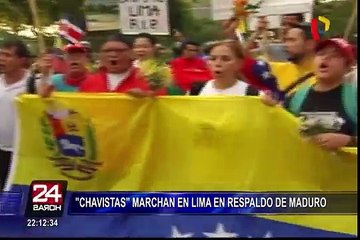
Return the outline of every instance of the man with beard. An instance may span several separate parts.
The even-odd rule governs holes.
[[[315,78],[313,77],[314,67],[314,51],[316,43],[312,38],[311,29],[311,25],[308,23],[301,23],[303,24],[288,25],[292,27],[287,32],[285,36],[285,45],[286,51],[289,56],[288,62],[279,62],[271,61],[271,59],[267,59],[271,67],[272,74],[276,77],[279,89],[284,93],[290,93],[297,89],[300,85],[314,82]],[[256,37],[260,36],[267,32],[267,28],[268,22],[265,17],[259,17],[256,29],[256,31],[250,39],[244,44],[240,42],[243,46],[247,56],[245,59],[243,66],[247,66],[251,65],[251,62],[256,62],[251,55],[249,46],[251,46]],[[250,70],[245,67],[241,72],[244,77],[249,83],[254,84],[253,75]],[[232,26],[228,27],[226,25],[225,33],[227,36],[234,37],[236,29]],[[262,87],[257,86],[261,90],[269,90]],[[233,35],[229,34],[233,32]]]
[[[296,14],[287,14],[282,16],[281,23],[280,34],[279,39],[280,37],[280,42],[269,43],[265,37],[264,39],[264,33],[262,39],[260,42],[261,47],[261,51],[265,52],[269,61],[279,62],[283,62],[287,60],[289,57],[289,55],[286,50],[285,39],[285,37],[289,30],[294,26],[305,23],[304,22],[304,18],[303,14],[299,13],[298,14],[294,13]]]
[[[20,40],[5,41],[0,48],[0,72],[3,74],[0,74],[0,116],[1,114],[0,123],[0,192],[4,188],[7,177],[10,170],[12,154],[14,149],[15,127],[16,118],[15,99],[17,96],[26,92],[26,85],[27,81],[30,76],[30,72],[25,68],[27,61],[30,56],[30,53],[26,45]]]
[[[285,42],[286,50],[289,56],[289,62],[280,63],[276,62],[270,62],[274,74],[278,79],[280,88],[284,90],[285,89],[291,91],[295,89],[301,83],[296,84],[300,78],[305,78],[303,82],[314,82],[314,78],[313,78],[311,73],[313,73],[315,69],[314,62],[314,52],[316,44],[316,41],[312,39],[311,30],[311,24],[306,23],[299,25],[295,25],[289,29],[285,36]],[[295,86],[290,90],[290,86]]]
[[[315,40],[312,39],[311,30],[311,25],[307,23],[301,23],[303,24],[292,25],[290,29],[287,31],[284,39],[286,51],[289,57],[287,62],[274,62],[270,60],[270,62],[272,72],[278,80],[278,84],[280,89],[287,92],[291,92],[304,82],[314,82],[313,74],[314,70],[314,51],[316,44]],[[259,35],[264,33],[266,30],[267,22],[265,18],[259,18],[257,30]]]

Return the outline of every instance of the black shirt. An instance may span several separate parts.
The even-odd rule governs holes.
[[[302,105],[300,111],[300,116],[315,118],[319,119],[326,122],[327,126],[331,126],[331,132],[336,133],[340,133],[352,136],[357,136],[357,131],[356,126],[345,111],[343,102],[342,97],[342,85],[334,89],[324,92],[320,92],[316,91],[312,88],[309,92]],[[289,107],[292,96],[291,96],[287,99],[286,99],[284,104],[285,108],[289,110]]]

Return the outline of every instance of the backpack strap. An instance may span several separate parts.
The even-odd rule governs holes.
[[[298,116],[300,113],[303,103],[312,87],[312,85],[308,85],[304,87],[295,92],[293,96],[290,101],[289,106],[289,111],[295,115],[296,116]]]
[[[188,95],[194,96],[199,95],[202,89],[205,87],[206,83],[204,82],[194,82],[191,87],[190,92],[190,94]]]
[[[26,92],[26,93],[31,94],[35,94],[37,93],[36,84],[36,74],[34,73],[32,73],[28,79],[27,81]]]
[[[249,96],[257,96],[259,95],[259,91],[255,88],[250,85],[248,85],[246,90],[246,94],[244,95]]]
[[[311,72],[303,76],[298,79],[293,83],[289,86],[282,91],[287,94],[288,93],[296,87],[301,84],[315,75],[313,72]]]
[[[346,113],[350,119],[356,126],[357,129],[357,88],[350,83],[344,83],[342,87],[342,97],[343,103],[345,110]]]

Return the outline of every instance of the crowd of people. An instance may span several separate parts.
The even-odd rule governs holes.
[[[354,47],[344,39],[334,38],[317,42],[311,38],[311,25],[304,22],[300,14],[284,16],[282,39],[277,48],[270,49],[266,41],[267,27],[266,17],[259,18],[257,29],[246,42],[240,41],[236,31],[238,24],[237,19],[230,19],[224,26],[224,40],[214,41],[202,51],[201,44],[179,36],[175,44],[175,58],[164,65],[171,74],[172,82],[155,86],[142,71],[143,63],[149,60],[157,60],[159,53],[159,46],[155,37],[146,33],[138,34],[133,41],[127,36],[117,34],[108,38],[101,47],[99,63],[95,71],[89,67],[92,62],[91,45],[83,43],[69,44],[61,51],[49,50],[41,54],[36,62],[37,72],[32,69],[29,63],[31,55],[25,44],[19,40],[4,41],[0,49],[0,189],[2,189],[9,171],[14,147],[16,110],[14,104],[15,98],[21,94],[37,94],[45,99],[55,92],[122,93],[135,97],[153,97],[165,95],[188,95],[211,96],[218,95],[259,96],[262,102],[270,107],[280,105],[296,116],[306,121],[315,119],[318,125],[310,131],[301,131],[308,137],[323,148],[333,151],[346,146],[357,146],[357,86],[356,61]],[[280,52],[288,57],[287,61],[277,62],[274,58],[274,52]],[[263,57],[256,59],[253,55],[253,48],[259,48]]]

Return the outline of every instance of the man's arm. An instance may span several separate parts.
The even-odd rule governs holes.
[[[227,38],[232,39],[237,38],[236,33],[236,29],[239,25],[239,19],[233,16],[228,20],[223,23],[224,35]]]
[[[51,80],[53,76],[52,55],[50,54],[44,54],[39,61],[39,65],[41,73],[40,79],[37,79],[36,85],[37,93],[42,97],[49,97],[52,93],[54,91],[54,87]]]
[[[262,36],[261,44],[262,48],[260,51],[263,51],[264,54],[267,59],[268,59],[269,51],[267,37],[267,30],[268,22],[266,18],[267,17],[259,17],[255,32],[254,32],[246,42],[244,46],[244,48],[247,52],[245,53],[249,54],[251,49],[250,50],[251,47],[260,36]]]

